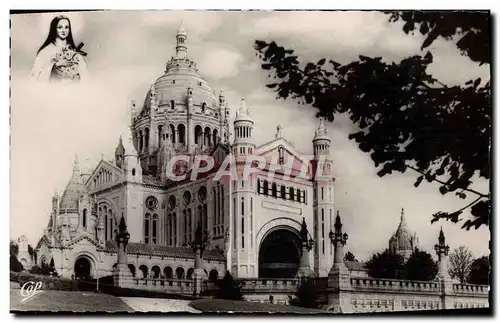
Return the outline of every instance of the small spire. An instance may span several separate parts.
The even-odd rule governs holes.
[[[402,222],[404,219],[404,208],[402,208],[401,211],[401,217],[400,218]]]
[[[75,154],[74,159],[73,170],[78,170],[79,168],[78,154]]]
[[[283,136],[283,128],[280,124],[276,126],[278,127],[276,128],[277,130],[275,137],[278,138],[282,138]]]
[[[176,39],[177,43],[176,50],[176,58],[180,58],[182,59],[186,58],[187,54],[187,32],[182,21],[181,22],[180,26],[177,32]]]

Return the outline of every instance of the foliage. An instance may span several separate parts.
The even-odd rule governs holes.
[[[42,262],[40,266],[35,265],[31,267],[30,272],[30,273],[40,275],[52,276],[57,277],[58,275],[54,265],[54,260],[52,259],[50,263],[50,265],[48,265],[44,262]]]
[[[15,241],[11,240],[10,241],[10,271],[19,272],[20,272],[24,269],[22,264],[19,261],[17,257],[19,252],[19,248],[17,243]]]
[[[19,247],[17,243],[15,241],[11,240],[10,241],[10,255],[13,255],[17,257],[19,252]]]
[[[243,300],[243,296],[241,292],[241,288],[239,283],[235,281],[229,271],[227,271],[223,279],[217,281],[218,290],[216,294],[216,298],[222,299],[235,300]]]
[[[77,282],[72,280],[49,276],[30,273],[20,273],[18,280],[21,287],[27,282],[31,281],[32,282],[42,282],[42,290],[55,290],[70,291],[74,291],[78,290]]]
[[[460,246],[454,249],[454,251],[450,254],[449,259],[449,265],[448,272],[451,278],[458,279],[462,284],[466,282],[469,274],[471,265],[473,261],[473,255],[471,251],[465,246]]]
[[[11,254],[10,257],[10,270],[16,272],[20,272],[24,269],[23,266],[18,260],[16,256]]]
[[[321,289],[318,285],[315,279],[309,278],[302,281],[298,287],[295,293],[296,298],[290,299],[290,305],[301,307],[310,308],[319,308],[320,304],[319,302],[319,298],[321,294]]]
[[[400,255],[393,253],[386,249],[383,253],[379,253],[373,254],[370,260],[366,263],[366,267],[368,270],[368,275],[373,278],[377,278],[394,279],[400,278],[401,273],[403,268],[404,259]]]
[[[346,113],[359,129],[348,137],[356,141],[360,150],[370,155],[380,177],[396,172],[404,173],[409,169],[416,173],[415,188],[424,180],[439,183],[439,192],[444,195],[452,192],[461,199],[466,199],[470,193],[475,198],[457,211],[434,213],[431,223],[444,218],[455,223],[461,221],[461,214],[469,207],[473,218],[464,222],[461,228],[470,229],[489,224],[490,204],[490,193],[479,192],[471,188],[473,178],[478,177],[490,180],[491,175],[490,154],[492,111],[490,81],[484,82],[480,79],[470,80],[461,86],[446,86],[428,73],[428,67],[434,60],[431,52],[406,58],[397,63],[388,63],[377,57],[359,56],[359,60],[343,65],[333,60],[321,59],[317,62],[302,64],[292,50],[277,45],[274,41],[268,42],[257,40],[254,46],[263,62],[262,69],[267,70],[276,81],[266,85],[276,91],[278,98],[291,98],[318,109],[317,116],[333,121],[335,114]],[[410,12],[388,12],[390,22],[402,19],[405,23],[403,30],[408,33],[417,29],[427,37],[422,45],[425,50],[439,36],[449,39],[455,35],[462,36],[455,46],[472,60],[481,63],[490,63],[489,40],[489,14],[484,12],[431,12],[414,11]]]
[[[344,261],[349,261],[358,262],[358,261],[355,256],[352,252],[348,251],[344,256]]]
[[[437,263],[433,260],[431,255],[427,252],[416,249],[409,258],[404,266],[405,278],[409,280],[429,281],[434,279],[438,271],[438,267]]]
[[[31,258],[34,259],[36,253],[35,252],[35,251],[31,245],[28,245],[28,252]]]
[[[471,265],[470,272],[468,278],[468,283],[472,284],[487,285],[489,284],[489,280],[490,266],[489,257],[484,256],[474,260]]]

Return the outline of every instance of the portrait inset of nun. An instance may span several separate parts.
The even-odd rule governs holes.
[[[74,42],[71,25],[69,18],[65,16],[57,16],[51,20],[48,36],[39,49],[31,72],[31,77],[38,81],[47,82],[57,82],[70,83],[82,81],[89,75],[84,57],[88,54],[82,51],[83,42],[77,47]]]

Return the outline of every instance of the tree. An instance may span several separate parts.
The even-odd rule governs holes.
[[[218,290],[217,291],[216,298],[222,299],[235,300],[243,300],[243,296],[241,290],[240,284],[235,281],[229,271],[227,271],[223,279],[217,281]]]
[[[18,257],[19,248],[16,242],[12,240],[10,240],[10,270],[15,272],[19,272],[23,270],[23,265],[19,262]]]
[[[352,252],[348,251],[345,255],[344,257],[344,261],[350,261],[357,262],[357,259],[356,259],[354,254]]]
[[[471,265],[470,272],[468,278],[468,283],[472,284],[485,285],[489,285],[489,278],[490,266],[489,257],[484,256],[474,260]]]
[[[366,263],[366,267],[368,270],[368,275],[373,278],[382,278],[389,279],[400,278],[400,275],[403,268],[404,259],[400,255],[393,253],[387,249],[382,253],[377,253],[373,255],[370,260]]]
[[[404,266],[405,278],[411,280],[425,281],[429,281],[434,279],[438,271],[438,267],[437,263],[433,260],[431,255],[427,252],[416,249],[409,258]]]
[[[321,289],[313,278],[309,278],[302,281],[298,287],[295,293],[296,298],[290,300],[290,305],[303,307],[308,308],[318,308],[320,304],[319,303],[319,298],[321,293]]]
[[[448,271],[451,278],[458,279],[462,284],[465,283],[469,275],[471,265],[473,261],[473,255],[471,251],[467,247],[463,246],[459,246],[450,254],[449,259],[449,266]]]
[[[476,178],[491,179],[491,120],[492,112],[490,80],[484,82],[480,79],[471,80],[460,86],[447,86],[428,73],[428,67],[434,60],[431,52],[406,58],[397,63],[385,63],[381,57],[360,56],[359,60],[343,65],[333,60],[321,59],[317,62],[301,63],[293,51],[271,42],[256,40],[255,47],[263,63],[261,67],[269,72],[276,80],[266,86],[276,91],[278,98],[291,98],[318,109],[317,117],[324,117],[333,122],[335,114],[347,113],[359,130],[349,135],[363,152],[369,153],[380,177],[396,172],[412,171],[417,175],[414,186],[418,187],[423,180],[439,183],[439,191],[442,195],[453,193],[460,199],[465,199],[472,195],[473,199],[461,208],[450,212],[440,211],[432,215],[431,223],[445,218],[455,223],[462,221],[461,214],[469,208],[472,217],[463,223],[462,228],[468,229],[488,225],[491,207],[490,192],[480,192],[470,187]],[[439,36],[449,39],[459,36],[456,47],[474,62],[489,64],[491,59],[489,48],[490,17],[488,12],[458,12],[405,11],[401,12],[386,12],[391,22],[404,21],[403,31],[407,33],[417,31],[427,36],[422,45],[422,50],[426,50]]]

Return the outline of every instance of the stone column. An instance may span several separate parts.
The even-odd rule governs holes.
[[[448,255],[450,247],[445,243],[445,237],[443,231],[441,226],[441,228],[438,240],[438,244],[435,245],[435,250],[438,257],[438,263],[439,271],[438,269],[437,279],[439,284],[441,296],[441,302],[440,309],[453,309],[453,282],[450,277],[448,271]]]
[[[313,272],[310,267],[309,258],[309,253],[312,248],[313,244],[314,243],[312,239],[309,239],[309,235],[305,221],[304,217],[302,222],[300,234],[301,246],[301,253],[302,251],[300,262],[300,266],[298,270],[297,277],[300,279],[309,277],[313,276]]]
[[[351,294],[350,273],[343,260],[343,246],[346,244],[348,236],[346,233],[342,233],[342,225],[340,217],[337,211],[336,221],[334,227],[336,232],[330,232],[329,236],[332,244],[334,245],[334,262],[328,276],[328,285],[327,289],[328,295],[328,310],[337,313],[352,313]]]

